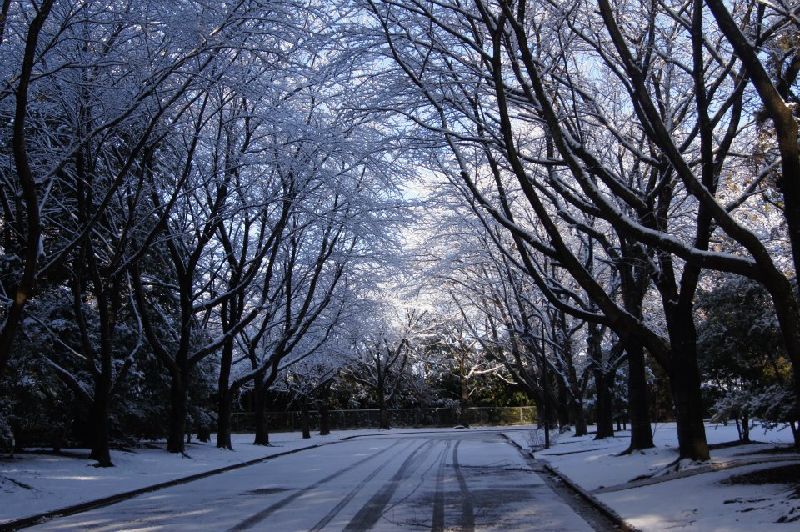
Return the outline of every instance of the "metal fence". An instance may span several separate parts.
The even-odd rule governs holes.
[[[532,406],[525,407],[470,407],[461,411],[455,408],[388,409],[391,427],[452,427],[460,424],[477,425],[505,425],[530,424],[536,422],[536,409]],[[375,428],[379,426],[379,409],[354,409],[352,410],[329,410],[329,421],[331,429]],[[302,413],[298,411],[266,413],[269,431],[290,431],[299,430],[302,424]],[[232,427],[235,432],[251,432],[254,428],[253,413],[235,413],[232,417]],[[310,428],[316,431],[319,427],[319,412],[312,409],[309,413]]]

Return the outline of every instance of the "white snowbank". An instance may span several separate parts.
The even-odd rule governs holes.
[[[765,454],[761,452],[778,444],[790,444],[793,438],[789,429],[765,431],[756,427],[751,433],[751,439],[764,444],[741,445],[713,450],[710,463],[675,462],[678,456],[675,424],[654,425],[654,449],[619,456],[629,444],[629,431],[621,432],[614,438],[595,441],[593,435],[575,438],[568,434],[560,435],[551,449],[535,451],[535,457],[544,460],[613,509],[632,525],[643,530],[685,529],[711,531],[790,530],[794,525],[775,523],[782,516],[800,513],[800,501],[791,498],[786,485],[776,484],[721,484],[721,480],[747,472],[800,462],[799,454]],[[710,445],[737,440],[736,426],[708,424],[707,435]],[[508,435],[525,447],[530,448],[531,436],[518,433]]]

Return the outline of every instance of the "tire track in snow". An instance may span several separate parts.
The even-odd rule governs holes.
[[[356,514],[344,529],[347,531],[361,531],[370,529],[376,524],[382,515],[384,509],[399,486],[405,480],[419,467],[421,461],[414,460],[422,450],[429,447],[433,444],[433,440],[427,440],[415,448],[403,462],[398,470],[395,474]]]
[[[400,444],[399,440],[382,450],[340,469],[333,473],[306,487],[299,490],[292,494],[276,502],[265,509],[247,518],[228,530],[232,531],[247,530],[257,525],[276,511],[284,507],[301,496],[333,480],[343,474],[387,452],[391,449]]]
[[[355,496],[361,489],[379,473],[392,461],[394,457],[391,457],[376,468],[363,479],[341,500],[317,523],[309,530],[313,532],[323,529]],[[410,444],[406,449],[411,446]]]
[[[453,449],[452,458],[453,466],[455,470],[461,494],[461,531],[474,531],[475,526],[474,521],[474,511],[472,501],[472,497],[468,489],[467,484],[458,461],[457,451],[462,440],[459,440]]]
[[[432,532],[442,532],[444,529],[444,497],[443,482],[447,459],[447,453],[452,445],[452,441],[448,440],[442,453],[437,472],[436,481],[436,487],[434,496],[431,528]]]

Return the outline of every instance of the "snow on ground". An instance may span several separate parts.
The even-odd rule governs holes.
[[[233,434],[234,451],[216,449],[214,439],[206,444],[195,442],[187,446],[188,458],[165,452],[163,442],[157,443],[151,448],[136,448],[134,452],[112,451],[113,468],[95,468],[93,460],[88,460],[88,450],[69,450],[64,453],[72,456],[29,453],[0,458],[0,525],[6,522],[145,487],[239,463],[356,436],[376,434],[400,434],[412,431],[406,429],[377,430],[373,429],[336,431],[325,437],[313,434],[311,440],[302,440],[300,432],[270,434],[271,447],[252,445],[253,436],[249,434]],[[423,429],[418,432],[439,432],[453,429]],[[533,427],[523,426],[524,432],[530,432]]]
[[[613,509],[632,525],[643,530],[688,529],[710,531],[789,530],[798,524],[775,523],[780,517],[800,515],[800,501],[791,497],[793,490],[787,484],[725,484],[720,482],[735,475],[800,462],[800,453],[763,453],[777,444],[790,444],[793,438],[789,429],[765,431],[757,428],[751,432],[751,439],[762,443],[713,449],[710,463],[677,462],[677,442],[674,423],[654,425],[655,448],[630,455],[620,455],[628,446],[629,432],[621,432],[613,439],[594,440],[592,435],[577,438],[567,434],[559,435],[551,449],[535,451],[536,458],[544,460]],[[710,445],[737,440],[736,426],[708,424],[707,435]],[[507,435],[524,447],[530,448],[541,442],[541,436],[514,432]]]
[[[112,451],[113,468],[95,468],[93,460],[88,460],[88,450],[68,450],[69,456],[46,454],[18,454],[11,458],[0,457],[0,523],[121,493],[243,462],[367,432],[370,431],[344,431],[325,437],[315,436],[308,440],[302,440],[300,433],[279,433],[270,435],[271,447],[252,445],[253,435],[233,434],[234,451],[216,449],[214,439],[209,443],[194,443],[187,445],[187,457],[166,452],[162,443],[130,452]]]
[[[800,500],[791,498],[790,486],[783,484],[724,484],[720,482],[734,475],[800,462],[800,454],[759,452],[791,441],[790,430],[752,431],[751,438],[763,443],[714,449],[710,463],[675,463],[677,456],[674,424],[655,425],[656,448],[631,455],[619,455],[628,446],[628,432],[620,432],[616,438],[595,441],[592,435],[578,438],[554,432],[552,449],[535,451],[536,458],[545,460],[625,518],[629,523],[644,530],[684,529],[718,531],[759,530],[790,530],[798,524],[776,524],[779,517],[800,515]],[[131,452],[113,451],[116,468],[94,468],[85,451],[71,451],[76,457],[47,454],[24,454],[0,460],[0,523],[148,486],[234,464],[356,436],[383,434],[417,434],[447,432],[453,429],[393,429],[389,431],[363,430],[337,431],[326,438],[314,434],[311,440],[302,440],[299,433],[271,434],[272,447],[253,446],[251,435],[234,435],[234,451],[217,450],[212,443],[188,445],[190,459],[167,453],[161,448],[142,448]],[[506,428],[473,428],[469,431],[500,430],[523,448],[539,448],[543,435],[530,426],[515,426]],[[709,425],[707,431],[709,442],[715,444],[733,441],[737,437],[735,426]]]
[[[323,530],[377,530],[382,532],[416,530],[472,530],[491,531],[542,530],[580,532],[592,530],[583,519],[529,467],[523,457],[496,435],[479,430],[456,431],[420,431],[375,432],[373,436],[326,446],[137,497],[109,506],[44,523],[33,530],[67,531],[78,530],[114,531],[121,530],[263,530],[286,531]]]
[[[597,495],[601,501],[613,508],[635,527],[645,530],[685,529],[711,531],[796,530],[797,524],[781,524],[776,521],[783,516],[793,513],[798,501],[789,498],[791,492],[786,485],[775,484],[759,485],[724,485],[719,482],[735,474],[754,470],[760,467],[750,466],[725,471],[701,474],[642,487]]]

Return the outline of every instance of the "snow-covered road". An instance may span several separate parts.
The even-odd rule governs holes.
[[[304,530],[574,530],[593,530],[525,461],[497,432],[459,431],[446,433],[388,434],[354,439],[278,458],[264,463],[151,493],[107,507],[41,524],[36,530],[159,530],[260,530],[281,531]]]

